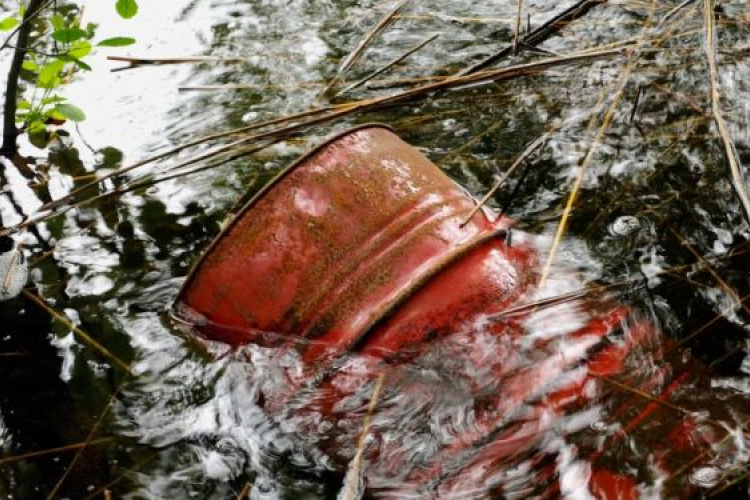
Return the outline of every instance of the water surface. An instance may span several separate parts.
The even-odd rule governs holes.
[[[655,356],[653,345],[630,358],[628,384],[654,380],[652,398],[687,366],[704,368],[699,380],[684,381],[677,402],[684,411],[663,409],[650,421],[637,421],[637,410],[648,405],[644,397],[613,397],[600,385],[594,403],[559,416],[529,453],[489,466],[481,479],[438,473],[414,482],[457,437],[478,429],[477,402],[503,390],[490,368],[502,359],[505,348],[480,320],[433,346],[386,378],[382,403],[372,418],[388,460],[366,462],[369,496],[426,495],[425,484],[456,498],[593,497],[582,485],[591,474],[591,448],[604,447],[610,468],[636,478],[642,498],[675,497],[692,483],[705,493],[745,498],[745,407],[750,397],[747,355],[748,231],[710,112],[708,67],[704,52],[702,2],[695,2],[659,24],[678,2],[612,1],[597,7],[541,46],[548,55],[523,52],[501,63],[512,64],[640,39],[639,54],[560,67],[536,76],[431,95],[425,99],[315,127],[249,157],[68,213],[38,228],[17,236],[26,245],[35,293],[133,370],[130,378],[60,322],[55,322],[29,301],[3,304],[0,410],[0,448],[3,458],[92,440],[77,459],[75,450],[15,461],[0,458],[0,493],[15,499],[45,498],[75,459],[61,490],[64,497],[78,500],[110,490],[114,498],[318,498],[337,498],[376,380],[370,379],[341,403],[342,418],[331,421],[308,411],[278,420],[263,410],[259,395],[276,393],[303,368],[293,350],[281,357],[271,348],[254,345],[235,351],[220,345],[198,346],[165,316],[187,272],[233,210],[299,154],[336,130],[371,121],[385,122],[479,198],[535,138],[551,131],[547,146],[527,167],[518,170],[488,204],[516,219],[519,233],[532,237],[544,262],[574,181],[581,175],[581,190],[542,296],[554,296],[597,283],[628,283],[610,296],[632,308],[635,319],[656,326],[648,342],[681,346],[670,356]],[[61,144],[45,152],[24,144],[23,152],[50,163],[48,182],[37,188],[7,166],[12,195],[0,198],[3,221],[9,225],[82,184],[87,174],[127,164],[200,136],[324,105],[317,94],[334,75],[338,64],[393,5],[392,1],[145,1],[136,20],[118,21],[106,1],[89,4],[85,15],[101,23],[101,32],[134,34],[139,43],[123,53],[144,57],[203,56],[244,59],[244,63],[212,62],[108,71],[117,65],[97,55],[92,73],[76,76],[65,94],[89,115],[78,131],[67,125],[75,151]],[[513,40],[515,3],[428,0],[414,3],[371,46],[344,79],[354,82],[435,33],[441,37],[372,83],[335,99],[342,102],[395,92],[426,76],[450,75]],[[724,1],[717,15],[721,103],[739,158],[748,162],[748,13],[744,1]],[[533,342],[548,341],[550,355],[579,347],[565,342],[610,295],[540,309],[524,320],[518,362],[522,369],[544,361]],[[732,446],[714,446],[712,458],[698,465],[660,463],[651,439],[686,414],[722,425]],[[525,6],[532,29],[572,2],[529,0]],[[135,172],[133,176],[156,173],[207,150],[203,145]],[[373,362],[362,356],[346,368],[353,373]],[[600,131],[602,121],[614,101],[611,127]],[[633,415],[611,417],[623,404],[632,406]],[[449,456],[444,470],[466,470]],[[524,415],[507,410],[501,417],[523,421]],[[180,90],[208,85],[244,88]],[[484,351],[466,354],[466,344]],[[324,443],[339,439],[338,450]]]

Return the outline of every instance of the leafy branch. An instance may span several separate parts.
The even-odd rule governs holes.
[[[18,11],[0,21],[0,31],[10,32],[0,49],[13,48],[14,53],[7,79],[3,118],[3,138],[0,154],[13,159],[17,154],[17,139],[23,133],[27,133],[31,142],[39,147],[44,147],[48,142],[50,126],[59,126],[68,121],[79,122],[85,120],[85,113],[56,92],[77,71],[88,71],[92,68],[84,61],[95,47],[121,47],[135,43],[134,38],[123,36],[107,38],[95,42],[97,25],[91,22],[82,27],[80,16],[81,10],[74,2],[58,6],[56,0],[29,0],[28,5],[20,5]],[[137,0],[116,0],[115,9],[123,19],[130,19],[138,13]],[[23,79],[36,90],[42,90],[40,98],[24,99],[20,83]],[[32,33],[39,33],[32,48]],[[16,43],[10,43],[16,35]]]

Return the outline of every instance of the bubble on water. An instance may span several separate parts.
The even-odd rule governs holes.
[[[599,421],[593,422],[590,426],[592,430],[596,431],[597,432],[606,432],[609,428],[608,424],[604,421]]]
[[[693,470],[689,477],[691,483],[697,486],[705,488],[711,488],[717,485],[723,476],[723,472],[720,468],[712,466],[706,466]]]
[[[244,114],[241,119],[244,123],[251,123],[257,120],[260,114],[256,111],[251,111]]]
[[[633,216],[620,216],[609,227],[610,233],[614,236],[628,236],[639,230],[641,226],[639,219]]]

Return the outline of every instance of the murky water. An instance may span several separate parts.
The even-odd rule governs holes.
[[[70,212],[17,238],[25,244],[34,291],[68,322],[54,321],[29,297],[2,304],[0,334],[0,494],[13,499],[45,498],[59,486],[59,498],[155,498],[514,498],[623,498],[630,487],[644,499],[711,495],[746,499],[747,423],[750,418],[750,365],[748,361],[748,226],[732,186],[723,148],[711,116],[709,71],[704,51],[703,2],[696,1],[661,22],[680,1],[609,1],[540,46],[555,55],[632,42],[625,56],[559,67],[536,76],[430,95],[417,101],[315,127],[260,152],[222,166]],[[519,236],[533,243],[541,271],[572,187],[580,176],[580,192],[541,298],[559,296],[596,284],[618,284],[607,292],[569,299],[496,323],[480,316],[398,365],[365,356],[353,356],[336,375],[343,393],[323,385],[288,403],[289,393],[307,372],[298,351],[253,344],[237,350],[196,341],[165,315],[189,270],[234,208],[298,155],[334,131],[371,120],[386,123],[479,198],[533,141],[549,131],[548,144],[488,204],[515,218]],[[46,152],[25,144],[24,152],[50,164],[47,186],[31,185],[10,166],[4,170],[13,194],[0,197],[3,221],[7,226],[84,183],[87,174],[124,165],[199,136],[297,112],[322,104],[317,95],[365,33],[394,6],[392,2],[175,0],[142,3],[140,16],[128,23],[116,19],[109,2],[92,2],[85,11],[105,32],[133,34],[140,42],[128,52],[139,57],[211,56],[246,60],[146,67],[111,73],[102,53],[91,63],[96,70],[72,81],[65,93],[89,115],[78,131],[68,126],[76,153],[60,144]],[[513,40],[515,2],[415,1],[373,44],[345,78],[352,83],[435,33],[441,37],[372,83],[336,98],[340,102],[391,93],[430,76],[451,74]],[[748,130],[750,15],[746,1],[723,1],[717,17],[721,105],[740,159],[750,163]],[[540,25],[572,2],[528,0],[523,24]],[[616,318],[597,339],[576,332],[613,312],[616,302],[631,308],[627,319]],[[622,370],[595,372],[604,344],[628,350]],[[208,150],[201,145],[135,172],[134,176],[157,173]],[[381,384],[359,468],[354,466],[362,427],[377,385]],[[516,64],[544,56],[524,52],[502,63]],[[25,458],[20,455],[69,445],[78,447]],[[90,334],[104,349],[93,348],[80,333]],[[601,129],[611,107],[611,126]],[[131,366],[126,377],[117,360]]]

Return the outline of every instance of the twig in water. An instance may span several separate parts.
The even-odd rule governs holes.
[[[228,63],[233,63],[233,64],[246,62],[246,60],[241,58],[226,58],[207,56],[186,57],[178,58],[147,58],[118,56],[108,56],[106,60],[130,63],[126,66],[113,69],[110,71],[115,72],[133,69],[143,66],[156,66],[182,64],[189,64],[209,62]]]
[[[465,226],[474,216],[487,202],[505,183],[510,176],[516,169],[530,158],[539,148],[543,147],[549,137],[551,132],[547,132],[542,136],[538,138],[528,146],[526,150],[522,154],[487,193],[474,208],[464,220],[461,224],[461,227]]]
[[[122,481],[130,474],[138,470],[156,458],[158,456],[157,452],[153,454],[137,463],[137,464],[124,471],[104,486],[93,492],[81,500],[96,500],[100,495],[104,495],[104,500],[111,500],[111,495],[110,488]]]
[[[667,484],[675,479],[680,477],[685,473],[695,467],[697,463],[709,456],[711,452],[724,446],[729,441],[736,437],[733,433],[729,432],[726,436],[712,446],[707,448],[702,451],[692,460],[681,467],[663,480],[663,484]],[[742,428],[746,428],[750,424],[750,420],[745,420],[741,425]]]
[[[82,456],[86,448],[94,441],[94,437],[99,428],[110,411],[129,378],[127,374],[115,392],[111,396],[107,404],[98,417],[91,429],[87,438],[82,447],[79,448],[76,454],[71,462],[65,470],[65,471],[56,484],[46,497],[46,500],[54,500],[63,484]]]
[[[326,108],[317,108],[288,116],[256,123],[243,127],[224,132],[208,135],[170,149],[109,173],[72,191],[65,196],[44,205],[40,210],[50,210],[70,202],[79,194],[96,186],[102,182],[116,177],[120,177],[136,169],[166,158],[194,146],[233,135],[237,135],[255,130],[289,122],[327,112],[336,108],[328,107]],[[215,151],[217,155],[223,151]]]
[[[732,306],[727,306],[722,311],[709,321],[704,324],[685,337],[680,339],[680,341],[673,344],[665,349],[661,357],[665,357],[672,352],[686,345],[708,330],[713,325],[725,317],[729,313]],[[749,300],[750,300],[750,294],[740,297],[740,303],[743,304]],[[743,349],[747,346],[744,343],[740,345]],[[713,361],[712,365],[717,362]],[[721,361],[720,357],[717,361]]]
[[[370,428],[372,416],[379,400],[385,376],[384,372],[379,377],[373,390],[367,410],[363,421],[362,430],[359,437],[357,450],[347,474],[347,478],[344,487],[345,494],[343,500],[354,500],[359,497],[357,496],[362,459],[363,457]]]
[[[517,54],[520,42],[521,36],[521,22],[523,10],[523,0],[518,0],[518,5],[517,14],[515,26],[515,35],[513,45],[513,51],[514,55]]]
[[[712,276],[720,286],[730,297],[737,307],[742,308],[746,313],[750,315],[750,307],[744,304],[736,290],[735,290],[718,274],[714,268],[706,263],[704,258],[700,255],[686,239],[671,227],[669,228],[672,233],[689,252],[700,262],[704,265],[706,269]]]
[[[572,187],[551,246],[550,251],[540,277],[539,288],[543,288],[549,275],[558,248],[564,234],[574,206],[583,183],[584,174],[590,164],[613,120],[615,112],[627,85],[631,74],[640,58],[640,50],[648,32],[653,15],[654,4],[652,0],[652,7],[651,12],[642,29],[642,35],[628,62],[623,71],[619,85],[605,114],[601,124],[589,147],[587,152],[579,168],[576,178]]]
[[[280,128],[251,135],[212,150],[181,164],[182,166],[211,158],[232,151],[241,146],[262,140],[281,137],[287,137],[302,130],[343,117],[383,108],[438,92],[479,84],[508,80],[519,77],[535,75],[553,67],[585,61],[609,57],[622,54],[620,49],[601,51],[590,51],[559,58],[551,58],[531,63],[498,69],[477,74],[451,78],[434,83],[424,85],[386,96],[312,110],[231,131],[202,138],[180,146],[137,163],[110,173],[88,184],[77,189],[60,199],[45,205],[42,210],[53,210],[11,227],[0,229],[0,236],[7,235],[47,220],[70,210],[72,206],[61,206],[74,199],[77,194],[96,185],[105,180],[122,175],[147,164],[208,140],[258,128],[266,128],[273,124],[292,122],[306,116],[312,117]],[[85,203],[79,202],[78,207]]]
[[[438,38],[441,34],[435,34],[420,43],[384,66],[358,81],[348,86],[336,94],[335,98],[354,89],[364,84],[383,73]]]
[[[80,449],[85,446],[92,446],[112,442],[116,439],[112,437],[106,437],[93,440],[87,443],[85,442],[68,445],[55,448],[46,449],[3,458],[0,459],[0,466],[10,463],[32,459],[45,456],[63,453]]]
[[[396,7],[383,18],[373,28],[362,40],[355,48],[342,62],[335,76],[320,93],[319,97],[329,92],[332,87],[338,83],[346,72],[355,64],[370,43],[395,20],[396,16],[403,11],[411,0],[400,0]]]
[[[74,208],[89,204],[114,196],[120,196],[124,194],[153,186],[157,184],[178,178],[198,173],[219,167],[242,157],[250,155],[267,148],[283,139],[279,139],[266,143],[262,145],[243,148],[220,157],[215,161],[205,165],[201,165],[192,169],[178,171],[169,175],[138,180],[132,184],[120,187],[116,189],[102,194],[94,198],[85,200],[71,208]]]
[[[695,112],[701,115],[705,115],[705,110],[696,102],[688,96],[679,92],[674,91],[657,82],[650,83],[658,90],[666,94],[675,99],[682,101]]]
[[[7,235],[69,211],[70,207],[58,208],[71,201],[84,190],[92,188],[105,180],[120,176],[135,169],[164,158],[189,147],[203,143],[212,139],[260,128],[267,128],[272,125],[298,121],[280,128],[251,135],[212,150],[187,162],[192,163],[232,151],[238,147],[258,141],[282,136],[286,137],[315,125],[331,121],[342,117],[383,108],[438,92],[473,85],[508,80],[525,76],[535,75],[553,67],[621,55],[623,50],[614,49],[602,51],[590,51],[559,58],[551,58],[531,63],[494,70],[461,77],[455,77],[410,89],[391,95],[316,109],[230,131],[205,137],[177,147],[106,175],[73,191],[64,197],[47,204],[41,210],[54,210],[8,228],[0,229],[0,236]],[[312,118],[303,120],[307,115]]]
[[[147,188],[156,184],[215,168],[241,157],[249,155],[264,149],[281,140],[282,136],[261,145],[242,148],[236,151],[232,148],[224,147],[220,153],[213,151],[195,158],[190,159],[171,168],[178,171],[166,176],[138,180],[134,183],[117,188],[66,206],[54,212],[24,222],[16,227],[21,228],[40,223],[63,214],[71,210],[84,207],[105,199],[126,194],[141,189]],[[199,166],[193,169],[180,171],[179,169],[210,158],[216,158],[215,162]]]
[[[561,30],[569,22],[584,15],[594,7],[602,3],[606,3],[608,0],[579,0],[578,2],[539,27],[522,37],[519,42],[525,45],[534,46],[546,40],[553,34]],[[513,53],[514,48],[514,44],[511,44],[485,58],[481,61],[460,72],[460,76],[471,74],[483,69],[503,58]]]
[[[712,114],[724,147],[731,173],[734,188],[742,204],[746,220],[750,225],[750,201],[743,177],[740,159],[729,132],[721,108],[718,81],[718,70],[716,58],[716,39],[714,5],[713,0],[704,0],[705,44],[705,50],[710,72],[710,95]]]
[[[130,375],[131,371],[130,366],[122,361],[94,339],[88,334],[75,325],[66,317],[59,313],[48,305],[39,297],[28,290],[23,290],[23,295],[29,299],[49,314],[56,320],[70,328],[76,337],[80,338],[90,347],[99,352],[113,364],[120,368]]]
[[[659,24],[662,24],[672,17],[678,12],[696,0],[684,0],[683,2],[668,12],[662,19]]]
[[[242,489],[236,497],[236,500],[241,500],[245,498],[248,494],[252,485],[252,484],[248,479]]]
[[[643,86],[639,84],[637,90],[629,120],[628,122],[632,124],[637,112],[643,90]]]

